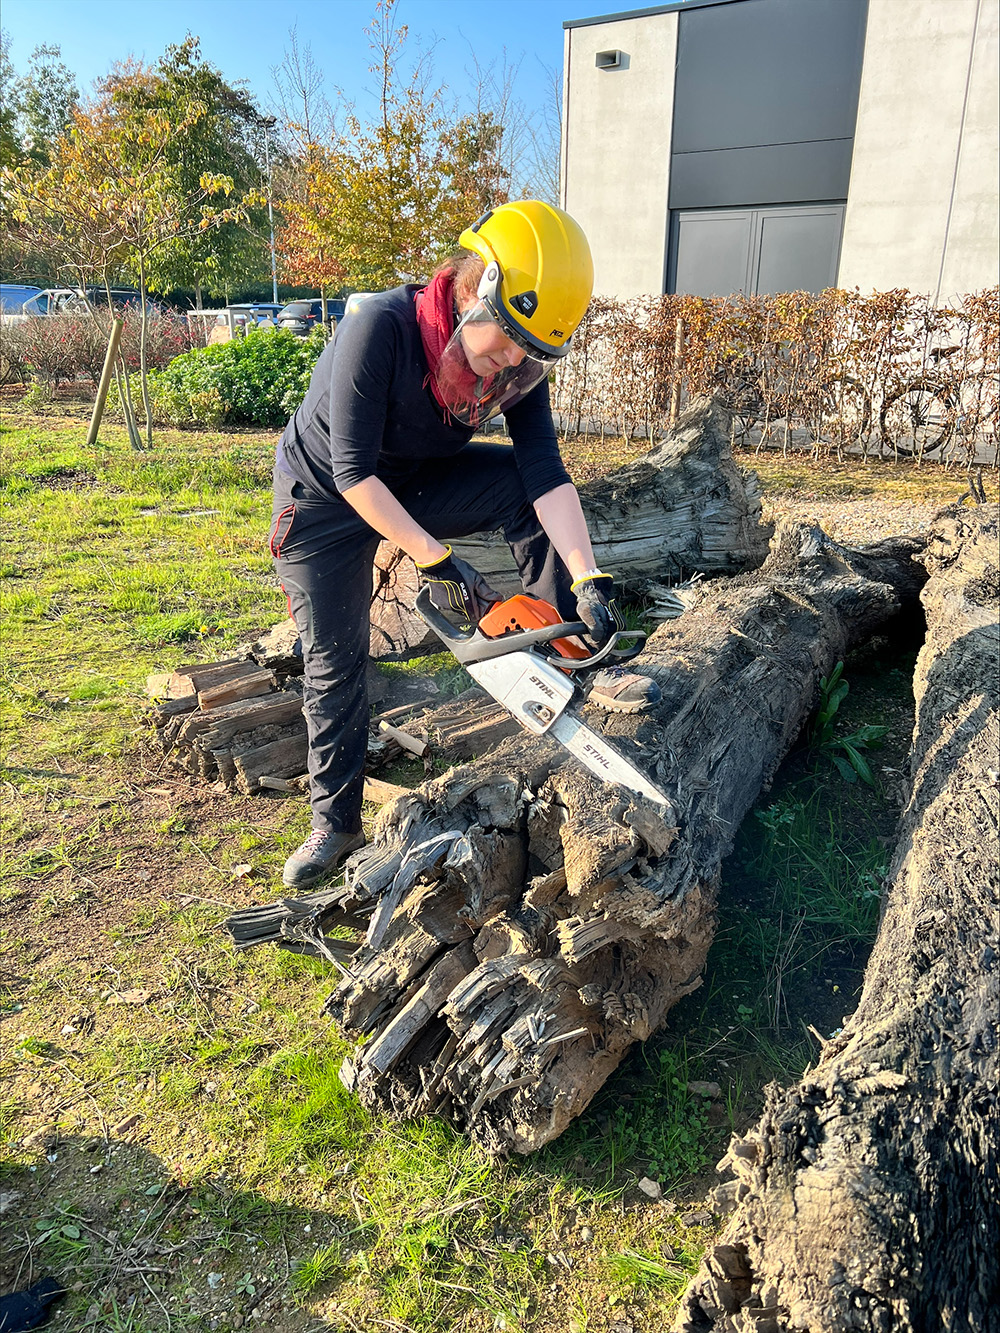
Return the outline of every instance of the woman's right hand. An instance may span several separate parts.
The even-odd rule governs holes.
[[[429,587],[432,604],[440,611],[454,620],[457,616],[475,627],[493,604],[503,599],[472,566],[455,556],[449,546],[446,555],[437,561],[425,565],[415,562],[421,587]]]

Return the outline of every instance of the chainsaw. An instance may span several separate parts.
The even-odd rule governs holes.
[[[583,622],[562,623],[556,609],[543,600],[520,594],[492,606],[477,626],[456,626],[432,603],[429,588],[420,589],[415,602],[417,612],[474,679],[531,734],[552,736],[594,775],[607,782],[616,783],[662,806],[670,805],[668,798],[622,754],[584,722],[575,709],[584,696],[579,678],[612,660],[616,664],[635,658],[645,645],[646,635],[640,631],[622,630],[594,653],[573,641],[588,630]],[[621,640],[638,641],[626,648],[618,647]]]

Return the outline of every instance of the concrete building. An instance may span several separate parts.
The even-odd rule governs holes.
[[[679,0],[634,11],[565,23],[562,204],[586,229],[594,252],[597,293],[618,298],[673,290],[705,295],[858,286],[863,291],[904,287],[944,299],[998,282],[998,217],[1000,0]]]

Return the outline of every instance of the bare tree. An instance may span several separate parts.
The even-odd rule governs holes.
[[[562,74],[550,66],[543,65],[546,77],[546,95],[540,111],[530,120],[528,150],[526,154],[526,193],[555,205],[561,204],[560,181],[562,125]]]
[[[315,60],[310,43],[300,47],[296,28],[292,26],[282,62],[270,68],[276,93],[271,99],[271,104],[288,137],[287,150],[291,155],[306,157],[311,146],[330,143],[336,135],[336,116],[324,92],[325,73]]]

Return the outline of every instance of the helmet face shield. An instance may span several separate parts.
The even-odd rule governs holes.
[[[509,321],[497,316],[486,301],[480,299],[463,314],[442,354],[435,373],[437,387],[450,415],[464,425],[475,427],[502,413],[528,393],[560,363],[561,357],[546,354],[532,345]]]

